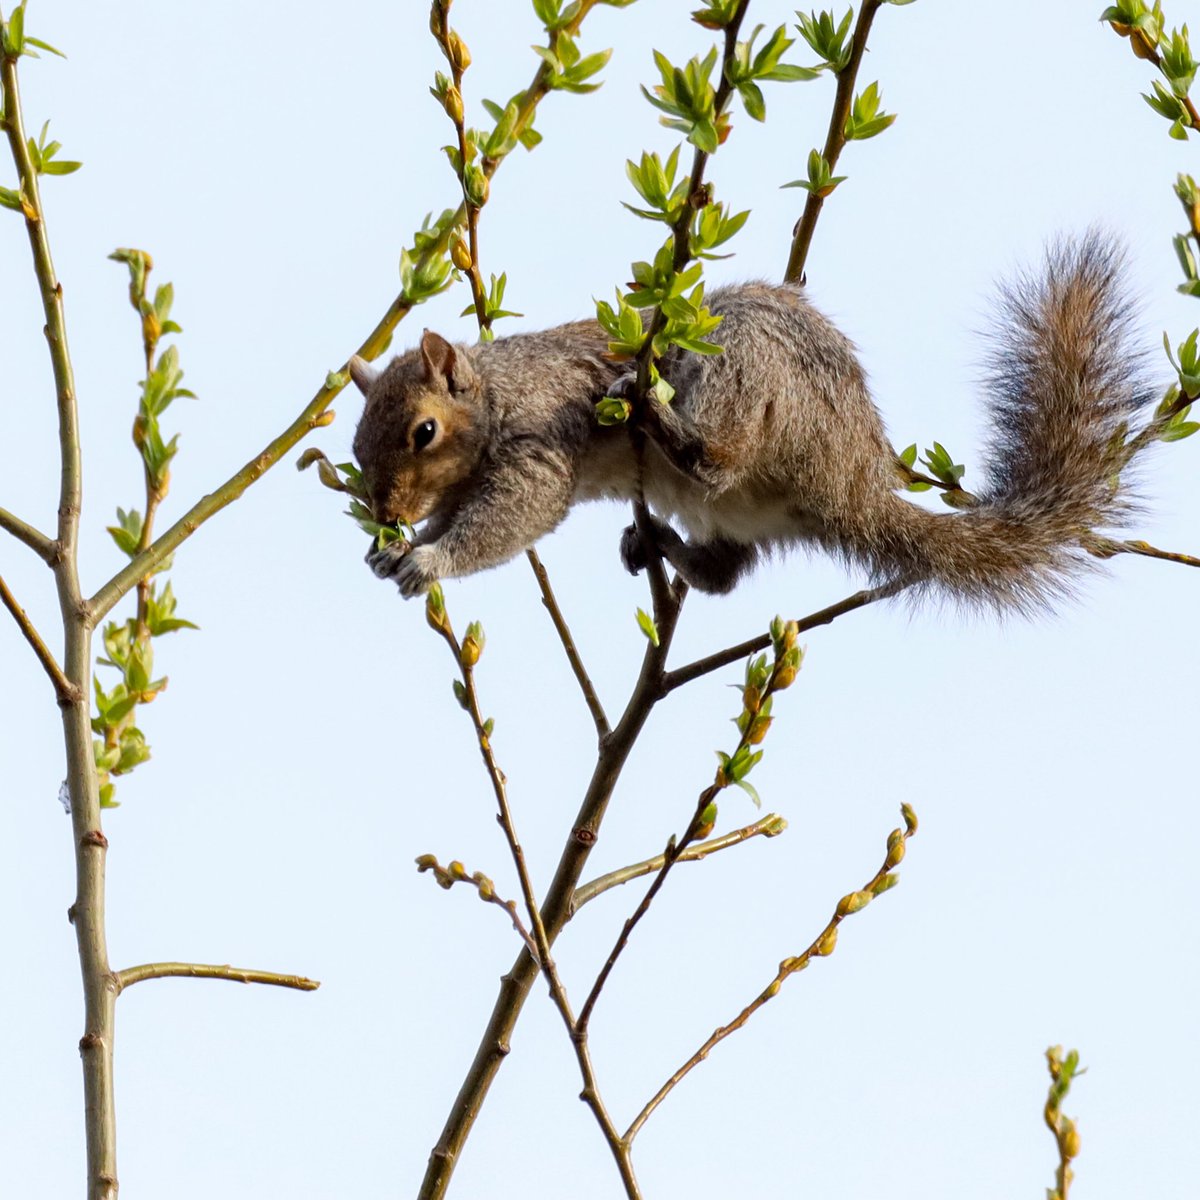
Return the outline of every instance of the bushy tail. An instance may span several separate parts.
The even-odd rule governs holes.
[[[1131,308],[1122,288],[1123,255],[1111,241],[1096,233],[1050,250],[1041,276],[1020,278],[1002,291],[1000,324],[988,366],[987,401],[993,426],[979,505],[955,514],[932,514],[893,494],[884,553],[872,555],[877,578],[937,592],[966,603],[1011,610],[1035,610],[1070,592],[1074,581],[1096,562],[1079,544],[1090,530],[1123,524],[1133,508],[1123,473],[1125,432],[1132,418],[1156,398],[1143,378],[1143,356],[1129,347]]]

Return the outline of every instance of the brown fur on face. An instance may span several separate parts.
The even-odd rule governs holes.
[[[354,453],[363,470],[364,482],[376,520],[389,524],[400,518],[412,525],[433,515],[455,499],[476,468],[487,440],[488,421],[479,383],[463,351],[427,333],[420,347],[396,359],[368,385],[366,407],[354,439]],[[418,432],[430,421],[435,430],[423,445]]]

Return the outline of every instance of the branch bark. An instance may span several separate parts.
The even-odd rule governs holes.
[[[76,694],[75,686],[67,679],[53,654],[49,649],[24,610],[19,604],[2,577],[0,577],[0,600],[10,612],[52,682],[59,704],[69,703]]]
[[[4,54],[0,66],[4,128],[19,178],[26,227],[45,320],[45,329],[55,384],[61,463],[57,540],[54,569],[65,636],[63,672],[72,689],[61,701],[76,865],[76,899],[70,910],[76,933],[85,1004],[84,1033],[79,1044],[83,1063],[88,1187],[88,1200],[116,1200],[117,1186],[113,1057],[116,981],[109,968],[106,942],[104,872],[107,842],[102,830],[89,709],[91,669],[90,632],[77,572],[77,545],[82,473],[75,386],[66,333],[62,288],[54,269],[36,174],[29,154],[19,95],[16,55]]]
[[[0,529],[4,529],[30,548],[48,565],[54,567],[57,555],[57,547],[53,540],[5,509],[0,508]]]
[[[836,93],[823,153],[832,174],[845,143],[845,124],[851,112],[855,84],[873,19],[884,0],[862,0],[857,23],[852,37],[851,54],[846,66],[838,73]],[[806,261],[816,227],[824,202],[824,197],[809,191],[801,217],[796,225],[785,275],[786,282],[803,283]]]
[[[146,980],[177,977],[223,980],[245,984],[255,983],[305,991],[316,991],[320,986],[320,982],[301,976],[275,973],[252,969],[235,968],[229,965],[215,965],[179,962],[160,962],[141,965],[119,971],[115,975],[118,993],[131,985]]]

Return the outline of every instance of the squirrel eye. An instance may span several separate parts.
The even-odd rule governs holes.
[[[415,428],[412,435],[414,451],[420,451],[429,445],[435,435],[437,428],[436,422],[431,419],[422,423]]]

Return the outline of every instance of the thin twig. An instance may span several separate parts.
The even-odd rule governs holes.
[[[636,683],[622,715],[601,748],[593,773],[540,910],[547,937],[552,944],[569,918],[575,888],[598,837],[611,798],[626,761],[655,704],[662,698],[661,681],[683,602],[683,594],[667,597],[667,607],[654,612],[660,644],[647,643]],[[491,1085],[509,1049],[511,1036],[539,969],[535,957],[524,950],[501,981],[500,991],[470,1068],[456,1098],[441,1135],[431,1153],[418,1200],[438,1200],[445,1195],[455,1166]]]
[[[532,929],[533,948],[527,947],[527,954],[536,951],[536,960],[547,982],[551,996],[570,1034],[584,1084],[581,1098],[589,1105],[616,1161],[629,1200],[641,1200],[641,1193],[635,1177],[629,1152],[608,1112],[600,1094],[586,1038],[582,1036],[551,951],[551,942],[534,891],[507,797],[506,779],[495,758],[488,729],[480,708],[474,677],[474,665],[482,646],[467,648],[457,640],[443,605],[430,603],[427,608],[428,619],[453,652],[459,665],[463,690],[459,696],[474,726],[478,747],[497,802],[497,818],[509,846]]]
[[[0,529],[4,529],[35,552],[47,565],[54,566],[57,556],[57,547],[54,541],[7,510],[0,508]]]
[[[83,1069],[88,1200],[115,1200],[118,1192],[113,1057],[116,994],[107,954],[105,919],[105,863],[107,842],[102,831],[90,716],[91,635],[78,578],[77,543],[82,490],[82,462],[75,385],[67,338],[62,288],[53,264],[36,170],[32,162],[20,101],[16,53],[4,53],[0,62],[0,87],[3,93],[3,125],[19,178],[20,197],[45,322],[44,328],[54,379],[59,434],[60,476],[57,534],[53,565],[64,629],[63,675],[69,680],[70,694],[59,698],[63,724],[77,888],[72,908],[85,1006],[83,1035],[79,1043]]]
[[[894,830],[888,839],[888,850],[883,865],[863,888],[842,898],[824,929],[800,955],[783,960],[775,977],[760,994],[728,1024],[717,1028],[696,1052],[671,1076],[642,1109],[624,1134],[626,1142],[631,1143],[645,1123],[670,1092],[704,1059],[718,1043],[745,1025],[753,1014],[776,995],[786,979],[806,968],[814,958],[830,955],[836,947],[838,927],[846,917],[861,910],[876,896],[889,889],[899,878],[891,873],[904,856],[906,842],[917,830],[916,818],[909,806],[904,805],[905,830]]]
[[[18,602],[2,577],[0,577],[0,600],[9,611],[52,682],[59,703],[68,703],[77,696],[79,691],[65,675],[53,654],[48,648],[25,611]]]
[[[161,962],[141,965],[116,972],[115,977],[119,991],[144,980],[177,977],[223,980],[245,984],[255,983],[305,991],[316,991],[320,986],[319,981],[296,975],[282,974],[251,969],[236,968],[229,965],[215,965],[180,962]]]
[[[1122,552],[1159,559],[1193,567],[1200,567],[1200,557],[1177,552],[1166,551],[1156,548],[1141,540],[1127,540],[1119,543]]]
[[[569,628],[559,606],[551,585],[547,570],[534,549],[530,548],[526,553],[542,594],[542,601],[550,616],[593,720],[600,741],[609,736],[610,728],[605,712],[580,656]]]
[[[140,580],[152,572],[206,521],[234,501],[313,430],[327,423],[326,410],[349,381],[349,358],[338,373],[328,379],[294,421],[240,470],[203,498],[97,591],[86,604],[92,627]],[[383,353],[398,326],[415,305],[402,293],[397,297],[355,353],[370,362]],[[518,101],[514,133],[524,132],[533,118],[538,104],[550,91],[551,68],[543,62]],[[454,216],[431,246],[413,257],[415,271],[446,252],[451,234],[465,219],[465,207],[461,204]],[[564,29],[573,35],[597,0],[581,0],[580,7]],[[491,179],[505,156],[483,162],[483,171]]]
[[[688,846],[676,856],[679,863],[699,861],[713,854],[740,844],[757,836],[772,838],[784,832],[787,826],[786,820],[777,814],[769,814],[759,820],[727,834]],[[660,870],[665,862],[665,853],[607,873],[575,888],[571,910],[571,917],[583,906],[609,890]]]
[[[823,156],[832,174],[846,141],[845,126],[851,112],[855,84],[872,22],[883,0],[862,0],[857,23],[852,37],[851,52],[845,67],[837,75],[837,86]],[[785,277],[786,282],[803,283],[806,262],[818,219],[825,199],[814,190],[808,193],[804,209],[795,229]]]
[[[770,635],[761,635],[666,673],[662,681],[664,695],[691,681],[767,648],[771,643]],[[860,591],[834,604],[798,620],[797,624],[801,633],[820,626],[829,624],[841,616],[876,602],[899,594],[907,585],[892,583]]]
[[[1043,1114],[1045,1122],[1055,1139],[1059,1160],[1055,1173],[1055,1188],[1047,1191],[1047,1200],[1068,1200],[1070,1189],[1074,1176],[1071,1163],[1078,1155],[1080,1148],[1080,1137],[1074,1120],[1062,1113],[1061,1105],[1070,1090],[1073,1079],[1085,1071],[1079,1068],[1079,1055],[1075,1049],[1064,1055],[1062,1046],[1053,1046],[1046,1051],[1047,1066],[1051,1077],[1051,1083]]]
[[[773,646],[774,663],[769,672],[765,672],[765,666],[749,671],[742,693],[743,710],[737,721],[740,736],[732,755],[721,755],[721,764],[712,783],[699,794],[690,820],[682,836],[670,839],[662,856],[662,863],[652,883],[632,915],[624,924],[613,949],[603,965],[581,1010],[577,1026],[579,1035],[585,1031],[596,1003],[619,957],[625,949],[633,930],[645,915],[675,864],[693,842],[704,835],[705,828],[711,828],[717,796],[731,784],[742,782],[756,760],[751,748],[763,741],[772,723],[771,713],[774,696],[792,686],[802,661],[802,651],[798,644],[799,628],[795,622],[773,624],[770,641]],[[735,767],[746,755],[752,756],[742,767]]]
[[[692,817],[683,835],[678,841],[672,836],[662,856],[662,863],[653,881],[631,916],[625,921],[614,945],[597,976],[580,1012],[576,1025],[578,1035],[586,1034],[592,1012],[607,981],[618,960],[628,943],[633,930],[646,914],[652,902],[664,884],[673,866],[699,833],[703,812],[721,789],[715,785],[711,785],[701,793]]]
[[[453,859],[447,867],[442,867],[433,854],[418,856],[416,863],[419,872],[432,871],[436,883],[447,891],[457,883],[467,883],[475,888],[481,900],[496,905],[508,914],[515,930],[522,939],[530,953],[538,955],[537,947],[521,919],[515,901],[502,899],[496,892],[492,880],[481,872],[467,873],[462,863]]]

